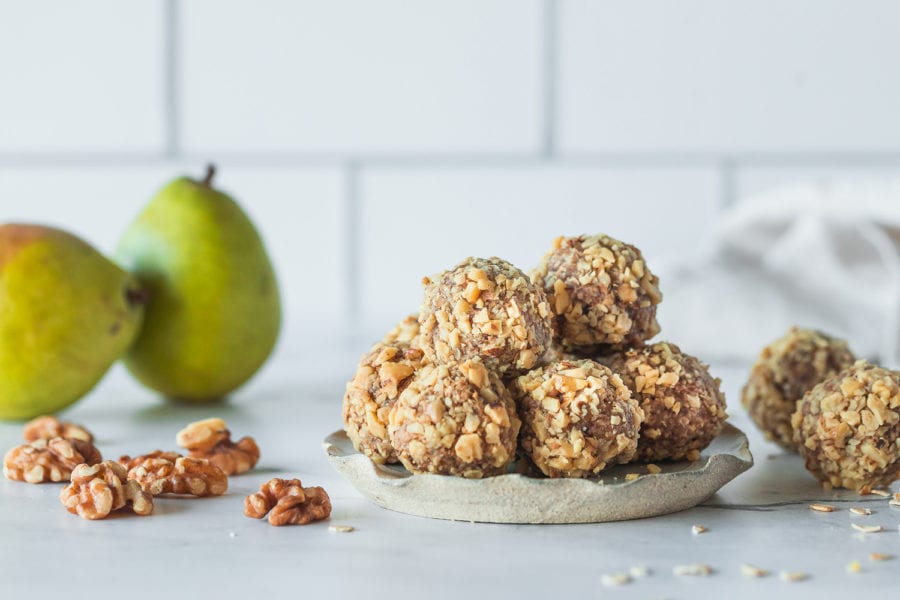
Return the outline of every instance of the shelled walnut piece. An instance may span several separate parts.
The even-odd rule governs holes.
[[[224,421],[218,418],[212,418],[192,423],[180,431],[175,438],[178,445],[188,450],[191,458],[205,459],[228,475],[240,474],[249,470],[255,466],[259,459],[260,451],[254,439],[248,436],[242,438],[235,443],[231,441],[231,435]]]
[[[287,479],[273,478],[262,485],[259,491],[245,498],[244,514],[249,517],[260,519],[268,515],[268,521],[272,526],[301,525],[328,518],[331,512],[331,502],[327,493],[322,487],[303,487],[300,479]]]
[[[69,422],[63,422],[51,415],[45,415],[36,418],[26,423],[23,429],[23,437],[26,442],[31,442],[40,439],[50,439],[58,437],[70,439],[76,439],[92,443],[94,438],[92,434],[83,426]]]
[[[4,460],[4,474],[8,479],[32,483],[59,482],[68,480],[74,468],[83,463],[91,465],[101,462],[103,458],[92,443],[77,439],[66,439],[57,437],[50,439],[38,439],[30,443],[13,448],[6,453]]]
[[[114,461],[109,460],[95,465],[80,464],[72,471],[70,484],[63,489],[59,498],[69,512],[89,520],[96,520],[105,518],[112,512],[121,508],[130,503],[133,511],[139,515],[149,515],[153,510],[153,500],[151,495],[143,490],[137,482],[127,479],[125,469]]]
[[[119,461],[127,471],[127,478],[138,482],[143,490],[155,496],[163,494],[172,494],[191,495],[199,497],[222,495],[227,491],[228,478],[222,470],[205,459],[181,456],[175,453],[156,450],[146,455],[134,457],[122,456]]]

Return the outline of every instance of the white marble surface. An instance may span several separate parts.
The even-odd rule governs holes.
[[[226,405],[188,406],[163,402],[131,381],[121,368],[116,368],[96,391],[64,415],[93,429],[105,457],[174,447],[174,435],[186,422],[209,416],[223,416],[237,435],[254,434],[264,453],[258,470],[231,479],[227,495],[210,499],[158,499],[153,516],[139,517],[127,513],[92,523],[65,512],[57,498],[61,486],[0,481],[0,597],[86,597],[90,590],[133,598],[219,597],[258,598],[268,595],[339,599],[352,596],[433,598],[520,597],[756,598],[761,597],[822,598],[844,594],[892,593],[900,583],[900,510],[889,508],[887,499],[823,492],[794,456],[782,455],[748,424],[736,397],[746,369],[720,366],[713,371],[723,378],[734,423],[748,433],[757,464],[700,507],[676,514],[640,521],[586,525],[494,525],[430,520],[389,512],[368,503],[328,465],[320,441],[338,426],[343,379],[354,369],[355,351],[283,347],[259,376]],[[303,527],[276,528],[242,516],[242,498],[272,476],[296,477],[329,490],[334,506],[331,523],[353,525],[353,533],[329,533],[327,521]],[[601,576],[646,564],[651,574],[621,587],[604,587]],[[673,566],[694,563],[709,564],[715,572],[703,578],[673,575]],[[20,424],[0,424],[0,446],[5,449],[20,442]],[[773,571],[766,579],[747,579],[739,571],[744,562]],[[841,508],[835,513],[814,513],[806,507],[813,500],[828,501]],[[780,570],[807,572],[807,581],[786,584],[777,577]],[[884,525],[883,533],[861,534],[851,528],[851,522]],[[871,517],[852,517],[846,509],[856,505],[873,508]],[[871,551],[893,554],[894,560],[877,563],[869,561]],[[844,567],[858,559],[864,571],[851,575]],[[694,523],[708,527],[707,533],[692,535]]]

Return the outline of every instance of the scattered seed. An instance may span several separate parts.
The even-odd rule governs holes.
[[[821,512],[832,512],[836,510],[834,506],[816,503],[809,505],[809,508],[814,511]]]
[[[769,573],[767,570],[756,567],[752,565],[746,564],[741,565],[741,571],[744,576],[750,577],[754,577],[758,578],[767,576]]]
[[[660,467],[654,464],[651,463],[646,465],[646,468],[649,474],[657,474],[661,472],[662,470]]]
[[[865,533],[875,533],[883,531],[883,527],[880,525],[868,526],[860,525],[855,523],[851,523],[852,527],[856,530]]]
[[[895,492],[893,495],[893,501],[900,502],[900,492]]]
[[[882,497],[890,497],[891,493],[886,491],[877,489],[874,489],[869,491],[870,494],[876,495]]]
[[[356,529],[352,526],[346,525],[329,525],[329,531],[332,532],[346,533],[354,531]]]
[[[808,574],[801,572],[790,572],[782,571],[779,575],[780,579],[785,582],[796,582],[803,581],[808,579]]]
[[[856,560],[850,562],[846,567],[846,571],[849,573],[858,573],[862,572],[862,568],[860,562]]]
[[[895,499],[890,500],[889,505],[892,506],[900,506],[900,499],[895,498]]]
[[[893,555],[882,553],[874,552],[869,555],[869,559],[872,561],[885,561],[893,559]]]
[[[866,508],[853,507],[848,510],[855,515],[867,516],[873,514],[873,510]]]
[[[650,575],[650,571],[648,567],[644,565],[637,565],[630,568],[630,575],[634,578],[640,578],[645,577]]]
[[[633,481],[639,478],[641,474],[635,473],[630,473],[625,476],[625,481]]]
[[[604,586],[611,587],[621,586],[631,582],[629,575],[619,572],[621,573],[605,574],[601,575],[601,582]]]
[[[705,526],[697,524],[696,524],[692,526],[692,532],[694,535],[698,535],[707,532],[708,530]]]
[[[228,534],[229,538],[234,538],[236,537],[236,533],[233,531],[229,531]]]
[[[674,567],[673,572],[675,575],[684,576],[707,576],[712,574],[713,570],[710,566],[703,564],[691,564],[689,565],[681,565]]]

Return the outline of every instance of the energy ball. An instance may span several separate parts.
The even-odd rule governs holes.
[[[345,431],[356,449],[378,464],[398,462],[397,457],[390,443],[388,432],[388,418],[391,407],[411,380],[414,373],[426,363],[418,338],[419,326],[417,316],[413,315],[405,319],[362,357],[354,377],[347,385],[343,403],[342,413]]]
[[[644,412],[644,421],[637,450],[637,460],[650,462],[664,460],[698,460],[701,451],[718,435],[727,417],[725,397],[720,388],[720,380],[711,376],[706,365],[694,357],[684,353],[674,343],[660,342],[655,344],[622,352],[603,359],[605,364],[615,373],[621,376],[623,382],[630,390]]]
[[[662,299],[657,277],[647,269],[640,249],[602,234],[569,238],[560,237],[556,239],[552,250],[544,256],[540,265],[531,274],[532,280],[545,291],[555,316],[560,342],[567,348],[596,348],[600,346],[612,346],[620,348],[637,345],[657,334],[660,329],[656,319],[656,307]]]
[[[844,341],[814,330],[792,327],[786,335],[764,348],[752,369],[748,381],[742,391],[742,404],[756,424],[768,439],[787,449],[796,451],[791,424],[791,416],[796,409],[797,402],[804,394],[826,378],[853,365],[856,359]]]
[[[453,365],[429,365],[422,367],[404,390],[389,413],[389,437],[399,459],[411,473],[431,473],[476,478],[502,474],[514,457],[520,424],[511,395],[497,374],[489,370],[479,360],[469,360]]]
[[[522,271],[502,259],[469,258],[450,270],[437,275],[434,279],[424,278],[425,294],[420,313],[422,347],[429,359],[437,363],[448,363],[478,358],[488,368],[502,375],[525,372],[535,366],[550,345],[553,333],[552,314],[544,292],[535,286]]]
[[[814,386],[797,404],[797,409],[792,416],[791,423],[795,431],[795,440],[808,470],[827,486],[867,491],[873,488],[886,487],[900,478],[900,373],[875,366],[861,360],[850,367]]]
[[[610,465],[629,462],[635,455],[643,414],[642,410],[620,378],[605,367],[591,360],[564,360],[537,368],[513,380],[512,387],[523,423],[519,444],[541,472],[550,477],[588,477],[598,473]]]

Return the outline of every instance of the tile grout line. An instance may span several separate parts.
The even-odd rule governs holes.
[[[556,137],[557,80],[558,74],[557,70],[558,50],[557,21],[558,6],[556,0],[543,0],[543,12],[542,85],[541,91],[543,104],[542,111],[542,142],[541,153],[544,158],[553,157],[556,151]]]
[[[719,168],[720,185],[719,196],[719,209],[722,211],[731,207],[736,203],[736,196],[737,192],[736,187],[736,161],[732,158],[726,158],[721,161]]]
[[[737,165],[781,169],[815,166],[822,167],[861,167],[897,169],[900,165],[900,152],[804,153],[758,153],[736,154],[728,152],[607,152],[554,154],[551,158],[531,154],[477,153],[422,155],[408,154],[365,155],[304,152],[235,152],[223,151],[216,153],[221,161],[249,166],[304,167],[343,167],[350,163],[372,167],[428,168],[436,167],[465,168],[525,167],[546,164],[575,166],[640,168],[721,167],[726,164],[735,170]],[[0,152],[0,167],[73,167],[98,168],[165,163],[169,158],[156,152],[28,153]],[[196,153],[184,153],[176,148],[178,159],[199,160],[207,157]]]
[[[346,334],[351,338],[358,331],[361,324],[360,288],[359,281],[361,274],[359,237],[360,233],[360,212],[359,181],[361,166],[358,161],[350,161],[344,164],[344,228],[345,242],[344,273],[347,299],[345,305],[347,328]]]
[[[164,7],[164,43],[163,47],[164,57],[164,94],[165,144],[164,153],[166,158],[170,159],[177,158],[180,153],[180,120],[178,100],[178,86],[179,46],[178,41],[179,29],[177,0],[166,0]]]

